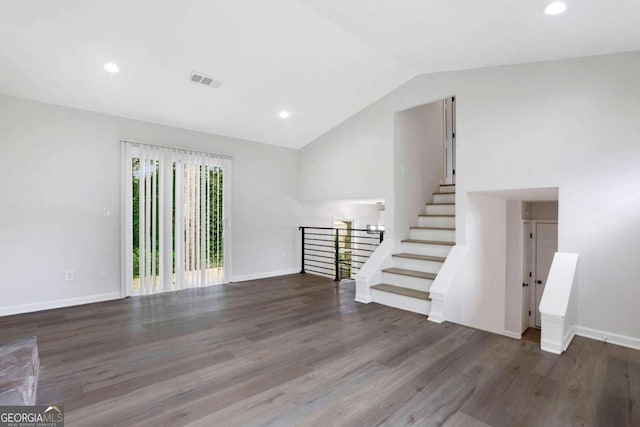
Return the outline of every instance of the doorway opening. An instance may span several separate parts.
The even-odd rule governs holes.
[[[540,336],[539,331],[541,327],[541,315],[539,309],[540,302],[546,285],[549,272],[553,258],[558,249],[558,201],[539,202],[523,202],[523,271],[523,337],[537,337],[539,343]]]
[[[444,98],[443,107],[443,118],[444,122],[443,126],[444,134],[443,132],[444,180],[443,184],[455,184],[456,180],[456,98],[454,97]]]
[[[352,277],[353,259],[353,241],[352,230],[354,227],[354,219],[334,219],[333,228],[341,230],[338,234],[338,260],[339,272],[338,277],[344,278],[348,278]]]

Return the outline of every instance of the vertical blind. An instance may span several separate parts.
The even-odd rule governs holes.
[[[126,142],[125,146],[128,175],[126,196],[127,204],[127,286],[129,294],[141,295],[220,283],[225,282],[225,236],[228,232],[225,226],[226,214],[225,191],[230,175],[231,161],[229,157],[185,150]]]

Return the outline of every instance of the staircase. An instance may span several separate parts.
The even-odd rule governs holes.
[[[371,286],[371,301],[425,315],[429,314],[431,301],[429,290],[445,260],[455,243],[455,184],[450,185],[441,185],[438,193],[433,193],[433,202],[426,205],[426,213],[418,216],[418,226],[410,229],[410,238],[401,242],[401,252],[392,255],[392,268],[382,269],[382,283]]]

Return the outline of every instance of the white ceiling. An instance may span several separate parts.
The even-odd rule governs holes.
[[[294,0],[115,0],[101,1],[79,0],[0,0],[0,93],[85,109],[290,147],[302,146],[413,76],[390,56],[372,47]],[[194,70],[220,79],[224,85],[218,90],[189,82],[188,76]],[[109,60],[120,65],[120,74],[113,75],[104,71],[103,66]],[[291,116],[287,121],[277,117],[281,109],[290,110]]]
[[[421,72],[426,73],[595,55],[636,50],[640,49],[640,0],[563,0],[569,7],[564,15],[548,16],[542,13],[551,0],[300,0],[311,8],[373,46],[397,58],[400,62]]]
[[[546,17],[542,12],[547,0],[266,0],[111,0],[102,2],[82,0],[0,0],[0,92],[9,95],[296,148],[304,145],[418,73],[636,50],[640,49],[640,2],[633,0],[568,0],[569,10],[564,16]],[[218,90],[190,83],[186,77],[194,70],[220,79],[224,85]],[[105,72],[102,65],[110,60],[120,64],[121,73],[114,75]],[[277,116],[281,109],[291,110],[292,116],[284,121]]]

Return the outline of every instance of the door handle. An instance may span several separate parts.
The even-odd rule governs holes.
[[[530,285],[527,283],[522,283],[523,288],[524,287],[528,287]]]
[[[538,284],[542,284],[542,281],[541,280],[537,280],[536,283]]]

